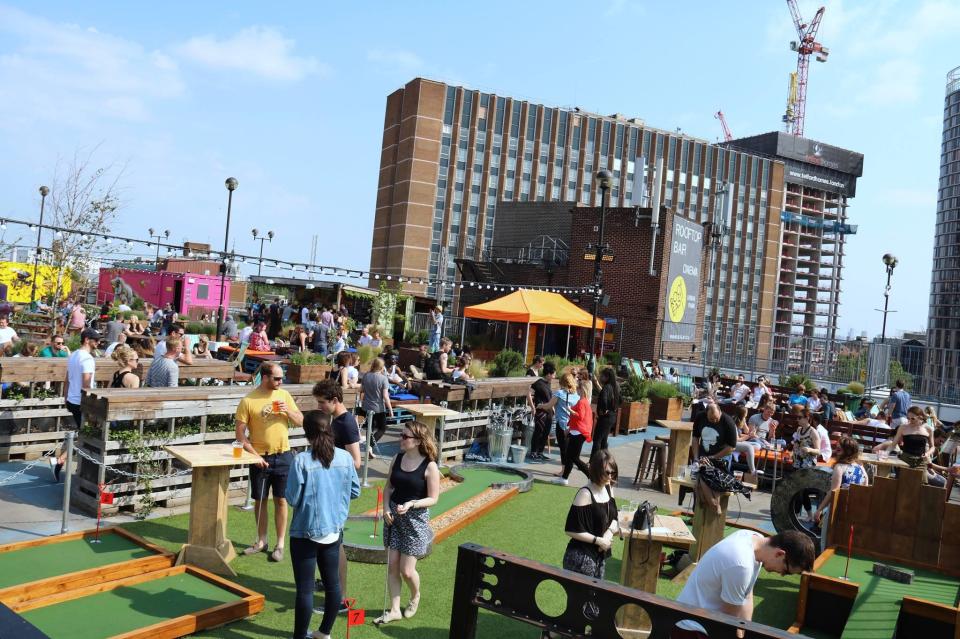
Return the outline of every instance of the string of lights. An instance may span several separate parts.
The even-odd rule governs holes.
[[[440,285],[461,289],[474,288],[499,292],[515,291],[520,289],[545,291],[570,295],[594,294],[593,286],[569,286],[541,285],[468,282],[445,279],[434,279],[328,265],[321,265],[250,255],[229,251],[206,250],[201,253],[196,253],[186,250],[184,257],[206,257],[216,261],[222,261],[225,265],[245,263],[266,266],[308,275],[327,276],[361,280],[403,283],[429,286]],[[106,233],[92,233],[50,224],[45,224],[6,217],[0,219],[0,231],[5,231],[8,224],[25,226],[32,231],[39,229],[52,231],[57,238],[64,234],[77,235],[89,242],[91,253],[96,243],[101,240],[110,246],[115,242],[131,251],[137,246],[166,249],[169,258],[175,251],[184,251],[184,246],[152,239],[148,240]],[[122,254],[112,248],[95,252],[114,259],[125,255],[148,258],[131,252]],[[41,251],[51,251],[51,248],[41,247]]]

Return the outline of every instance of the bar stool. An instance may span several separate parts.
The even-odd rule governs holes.
[[[658,477],[663,477],[666,466],[666,453],[667,443],[659,440],[645,440],[642,447],[641,454],[634,480],[634,485],[644,480],[652,474],[654,483]]]

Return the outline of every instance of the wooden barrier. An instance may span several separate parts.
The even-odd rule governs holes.
[[[11,390],[6,390],[6,398],[0,400],[0,460],[18,459],[34,459],[50,449],[64,438],[64,424],[68,429],[73,427],[71,414],[66,410],[61,388],[66,375],[67,358],[36,358],[0,358],[0,383],[16,384],[25,397],[16,399],[10,398]],[[179,365],[179,380],[214,379],[233,384],[233,368],[230,363],[218,360],[197,360],[194,365]],[[109,358],[97,358],[94,382],[99,386],[108,386],[120,365]],[[153,359],[143,359],[135,372],[143,379]]]
[[[112,514],[122,510],[139,510],[138,498],[145,493],[144,487],[131,479],[106,472],[106,465],[130,472],[136,472],[137,457],[126,442],[117,436],[118,431],[135,431],[143,438],[142,445],[151,450],[147,458],[152,462],[160,462],[166,475],[180,468],[162,446],[213,443],[228,443],[234,440],[233,416],[241,399],[251,391],[251,387],[234,386],[140,389],[97,389],[84,392],[81,405],[86,425],[92,425],[96,436],[87,427],[76,445],[97,462],[90,462],[80,456],[71,503],[88,512],[96,512],[98,501],[98,485],[111,481],[110,489],[114,494],[114,504],[102,506],[104,514]],[[187,475],[160,478],[152,482],[151,495],[154,501],[167,507],[189,503],[191,476]],[[284,386],[302,411],[317,409],[317,403],[311,392],[313,384]],[[230,488],[237,497],[245,487],[246,469],[237,466],[230,472]],[[290,447],[306,446],[302,428],[291,428]],[[196,432],[174,436],[185,421],[199,423]],[[353,408],[357,400],[357,391],[344,391],[344,403],[348,409]],[[209,427],[210,418],[218,415],[228,428],[217,430]],[[157,439],[149,439],[150,430],[157,433]],[[161,433],[155,430],[158,422],[164,427]]]
[[[461,384],[452,384],[435,380],[414,380],[411,392],[420,396],[421,400],[436,403],[447,401],[450,408],[454,410],[468,410],[488,407],[491,402],[508,405],[525,403],[530,388],[537,378],[531,377],[508,377],[506,378],[485,378],[471,382],[472,388],[467,398],[467,387]],[[554,391],[559,388],[559,382],[554,378],[551,387]]]

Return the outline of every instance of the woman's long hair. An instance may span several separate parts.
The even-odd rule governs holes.
[[[404,427],[412,433],[417,439],[419,443],[418,448],[420,453],[425,457],[432,461],[437,461],[439,453],[437,445],[432,430],[422,422],[416,421],[405,423]]]
[[[620,392],[615,373],[611,367],[604,367],[599,374],[599,380],[603,389],[610,388],[614,399],[614,405],[619,405],[621,400]]]
[[[304,418],[303,428],[310,447],[312,458],[320,462],[324,468],[329,468],[335,452],[334,437],[331,427],[330,416],[322,411],[318,410],[308,411]]]

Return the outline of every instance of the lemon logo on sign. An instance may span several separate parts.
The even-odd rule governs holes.
[[[682,275],[678,275],[673,281],[671,285],[668,300],[668,310],[671,321],[675,323],[681,322],[683,318],[685,310],[687,293],[685,281]]]

